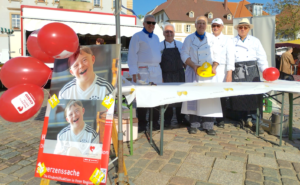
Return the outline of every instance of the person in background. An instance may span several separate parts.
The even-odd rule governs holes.
[[[162,71],[160,65],[161,59],[161,55],[159,47],[160,43],[157,35],[153,33],[154,28],[156,23],[154,15],[146,15],[144,19],[143,25],[144,27],[142,31],[135,33],[132,37],[130,41],[128,55],[128,59],[129,73],[132,77],[133,82],[135,83],[140,79],[139,70],[147,69],[149,73],[149,82],[152,82],[156,84],[162,83]],[[149,108],[137,108],[138,126],[139,132],[142,132],[146,130],[147,122],[146,115]],[[159,115],[158,108],[153,108],[153,125],[154,129],[159,129],[158,118],[159,120]]]
[[[280,72],[290,75],[294,74],[293,73],[293,68],[290,67],[295,64],[295,62],[292,55],[293,49],[292,47],[288,47],[286,52],[282,54],[280,64]]]
[[[216,74],[217,69],[220,61],[220,49],[216,41],[216,37],[209,33],[205,32],[207,25],[207,18],[204,16],[198,16],[195,22],[196,32],[191,34],[187,36],[183,44],[181,55],[181,59],[187,66],[185,73],[185,78],[186,82],[193,83],[204,83],[217,82],[215,77],[202,77],[197,74],[197,70],[200,65],[204,67],[208,65],[212,65],[211,71],[206,71],[211,74]],[[182,114],[190,114],[190,119],[191,127],[189,131],[190,134],[196,134],[199,127],[202,124],[204,130],[210,135],[215,135],[216,133],[213,128],[215,117],[223,117],[221,105],[220,98],[214,98],[210,99],[199,100],[193,101],[183,102],[182,107]],[[199,96],[201,93],[199,91]]]
[[[295,63],[297,66],[297,73],[295,74],[300,75],[300,53],[298,53],[297,58],[295,61]]]
[[[175,31],[173,24],[168,23],[163,26],[163,34],[165,38],[165,40],[160,43],[160,50],[162,55],[161,57],[161,61],[160,65],[162,70],[163,80],[164,84],[166,82],[185,82],[185,75],[183,66],[184,64],[181,59],[180,54],[180,52],[182,48],[182,42],[175,40],[174,41]],[[182,103],[175,103],[169,105],[164,114],[165,121],[164,125],[167,129],[171,126],[171,122],[173,115],[173,107],[175,107],[176,111],[176,116],[178,124],[188,124],[188,122],[185,118],[185,114],[181,114],[181,111]]]
[[[268,63],[266,53],[259,39],[248,34],[250,30],[254,27],[247,18],[243,18],[234,28],[238,30],[238,35],[232,39],[235,46],[233,49],[235,53],[235,69],[232,74],[232,82],[260,82],[259,69],[261,73],[268,68]],[[238,119],[241,123],[242,126],[247,125],[256,125],[257,115],[257,108],[259,108],[260,116],[262,116],[262,107],[263,97],[262,93],[257,95],[246,95],[231,97],[229,98],[231,114],[234,119]],[[261,134],[265,132],[260,125],[259,127],[259,133]],[[260,124],[262,121],[260,118]]]
[[[213,34],[216,38],[216,42],[220,47],[220,61],[216,72],[217,72],[215,77],[217,82],[232,82],[232,71],[234,71],[235,67],[235,56],[234,49],[233,51],[234,45],[232,39],[222,33],[224,26],[222,19],[218,18],[217,18],[212,21],[211,25]],[[221,103],[222,105],[223,115],[226,111],[226,100],[228,100],[228,98],[221,98]],[[224,126],[224,119],[222,118],[216,118],[217,124],[219,127],[223,128]]]
[[[104,39],[100,38],[97,38],[96,41],[96,45],[100,45],[104,44]]]

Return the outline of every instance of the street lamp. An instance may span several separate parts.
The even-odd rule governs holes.
[[[10,37],[14,32],[14,30],[12,30],[4,28],[1,27],[1,33],[4,34],[4,33],[8,35],[8,43],[9,55],[9,59],[11,59],[10,43]]]

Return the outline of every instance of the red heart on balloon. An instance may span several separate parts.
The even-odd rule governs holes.
[[[19,122],[24,121],[34,116],[40,109],[42,105],[44,97],[44,94],[42,88],[38,86],[31,84],[21,84],[8,89],[8,90],[4,92],[0,98],[0,114],[6,121],[15,122]]]
[[[37,37],[39,30],[35,30],[37,31],[32,32],[29,36],[27,40],[27,47],[28,51],[32,57],[36,58],[41,61],[45,63],[54,63],[55,59],[51,56],[47,55],[40,47],[38,44]]]
[[[54,23],[50,23],[46,25],[41,28],[38,34],[38,43],[41,48],[45,53],[54,58],[58,59],[62,59],[67,58],[74,54],[79,46],[79,42],[77,34],[75,33],[73,29],[66,25],[61,23],[55,22]]]
[[[278,69],[274,67],[270,67],[268,68],[263,71],[263,78],[268,81],[274,81],[278,79],[280,75],[280,73]]]
[[[16,57],[12,59],[11,59],[4,64],[1,69],[0,74],[0,78],[2,82],[5,87],[10,88],[17,85],[26,83],[33,84],[37,85],[41,87],[44,86],[52,73],[51,69],[42,62],[35,58],[31,57]]]

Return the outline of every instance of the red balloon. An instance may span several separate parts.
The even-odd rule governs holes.
[[[38,112],[42,105],[44,97],[44,94],[42,88],[38,86],[31,84],[22,84],[11,88],[4,92],[0,98],[0,114],[3,118],[4,119],[11,122],[19,122],[24,121],[30,118],[36,114]]]
[[[265,69],[263,72],[263,78],[268,81],[274,81],[278,79],[280,75],[280,73],[278,69],[274,67],[272,67]]]
[[[11,59],[5,63],[2,67],[0,71],[0,77],[1,81],[5,87],[10,88],[17,85],[22,84],[28,83],[30,84],[34,84],[41,87],[44,86],[52,73],[51,69],[42,62],[35,58],[31,57],[17,57],[12,59]]]
[[[38,34],[38,43],[42,50],[47,54],[52,57],[58,59],[62,59],[70,57],[77,49],[79,45],[79,41],[77,35],[72,28],[64,24],[56,22],[48,24],[41,28]]]
[[[55,59],[52,57],[48,55],[43,51],[42,50],[38,44],[37,37],[39,30],[37,30],[33,32],[29,35],[27,42],[27,47],[28,51],[32,57],[36,58],[45,63],[54,63]]]

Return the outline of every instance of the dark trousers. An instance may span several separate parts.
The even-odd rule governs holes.
[[[149,111],[149,119],[148,119],[150,122],[150,109],[148,108],[137,108],[138,125],[139,130],[141,130],[146,129],[147,123],[147,119],[146,117],[148,109]],[[154,107],[153,110],[153,126],[155,127],[159,126],[158,122],[159,118],[159,107]]]
[[[171,123],[171,122],[173,115],[173,107],[168,107],[165,112],[164,114],[165,124],[166,125],[170,125]],[[176,116],[178,124],[182,123],[185,115],[183,114],[181,114],[181,107],[177,107],[175,108],[176,110]]]

